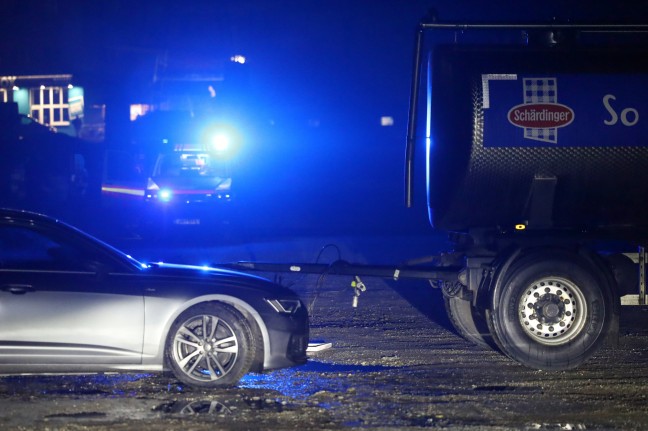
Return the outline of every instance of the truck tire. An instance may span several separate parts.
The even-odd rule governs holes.
[[[503,283],[493,292],[489,324],[500,349],[513,359],[531,368],[556,371],[575,368],[587,360],[602,346],[607,335],[610,331],[616,310],[615,299],[610,286],[600,270],[578,255],[567,253],[554,253],[532,256],[513,264],[504,276]]]
[[[484,315],[471,304],[470,301],[455,297],[450,297],[444,296],[445,308],[449,319],[458,334],[466,340],[484,349],[495,349],[497,348],[492,338]]]

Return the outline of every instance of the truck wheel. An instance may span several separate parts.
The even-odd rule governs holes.
[[[449,319],[458,334],[468,341],[476,345],[485,349],[495,349],[496,347],[493,341],[485,318],[469,301],[455,297],[444,297],[445,307]]]
[[[614,297],[608,284],[596,269],[581,258],[571,254],[562,256],[554,253],[552,257],[535,256],[521,261],[513,265],[500,290],[493,293],[490,320],[491,328],[500,347],[509,357],[531,368],[549,370],[563,370],[577,367],[593,355],[603,343],[614,319]]]

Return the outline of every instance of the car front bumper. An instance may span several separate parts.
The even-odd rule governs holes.
[[[266,370],[289,367],[296,365],[304,364],[307,360],[306,350],[309,342],[309,322],[306,307],[302,305],[299,310],[290,315],[276,313],[272,316],[269,316],[265,321],[269,339],[270,351],[265,355],[264,368]]]

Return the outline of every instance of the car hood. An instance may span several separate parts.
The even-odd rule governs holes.
[[[252,288],[274,294],[283,294],[289,296],[296,296],[294,292],[287,288],[272,282],[266,278],[237,271],[209,266],[198,266],[164,263],[159,262],[157,263],[148,263],[144,272],[146,276],[154,278],[179,278],[186,282],[211,284],[216,283],[233,287],[243,287]]]

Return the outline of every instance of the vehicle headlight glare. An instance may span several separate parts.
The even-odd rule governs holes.
[[[172,197],[172,193],[171,190],[167,189],[162,189],[161,191],[160,189],[158,196],[161,201],[168,202],[170,201]]]

